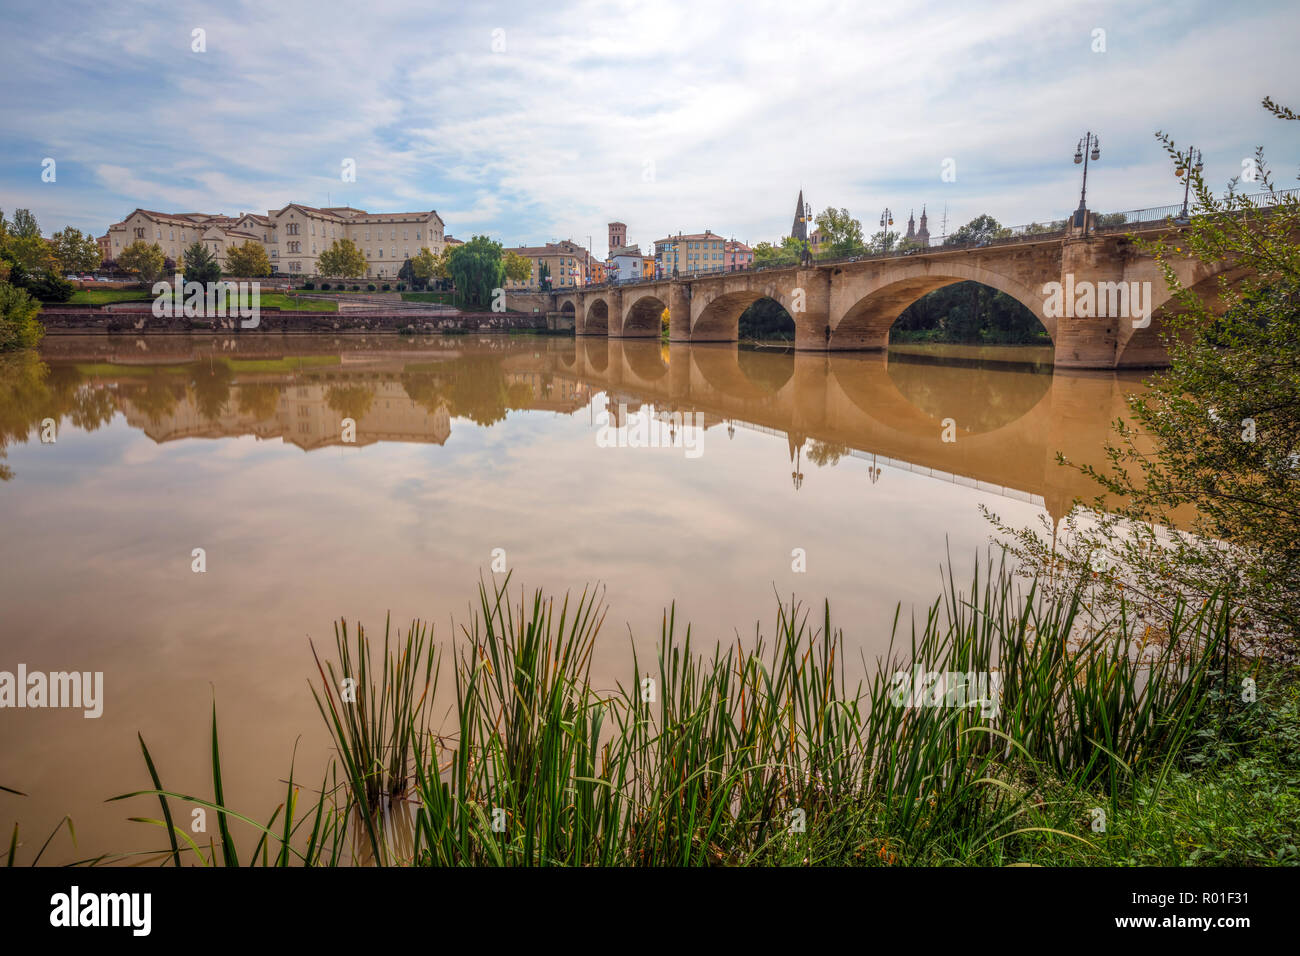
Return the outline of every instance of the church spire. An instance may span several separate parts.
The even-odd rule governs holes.
[[[791,235],[792,237],[802,241],[807,241],[807,231],[805,219],[805,211],[803,194],[800,188],[795,212]]]
[[[906,238],[910,240],[915,238],[915,223],[913,211],[909,209],[909,217]]]
[[[923,243],[928,244],[929,240],[929,233],[927,223],[926,207],[923,203],[923,209],[918,231],[916,237],[918,241]]]

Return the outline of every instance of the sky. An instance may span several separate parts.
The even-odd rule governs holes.
[[[799,3],[624,2],[490,3],[167,2],[15,3],[7,0],[0,46],[0,209],[31,208],[46,235],[68,224],[99,235],[138,207],[172,212],[259,213],[291,203],[361,207],[374,213],[436,209],[452,236],[487,234],[509,246],[571,239],[604,256],[609,220],[627,222],[630,244],[705,229],[752,244],[789,234],[799,189],[815,210],[845,207],[873,234],[886,207],[899,229],[925,205],[934,235],[988,212],[1006,226],[1064,217],[1078,205],[1081,169],[1071,162],[1077,141],[1089,130],[1100,136],[1101,159],[1089,167],[1088,207],[1103,213],[1181,202],[1182,189],[1154,133],[1160,130],[1203,149],[1207,181],[1221,189],[1261,144],[1282,186],[1296,186],[1300,123],[1280,122],[1258,105],[1265,95],[1300,109],[1294,54],[1300,43],[1300,7],[1287,1],[1246,4],[1061,2]],[[355,182],[343,181],[346,160],[355,163]]]

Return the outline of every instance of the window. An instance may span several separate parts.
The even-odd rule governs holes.
[[[396,230],[394,227],[391,231],[391,235],[390,238],[395,240],[396,238]]]
[[[382,259],[384,256],[383,250],[381,247],[378,251],[378,258]]]
[[[365,232],[365,241],[370,241],[370,231],[368,228]]]

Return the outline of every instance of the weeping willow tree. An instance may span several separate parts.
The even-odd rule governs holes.
[[[459,307],[485,309],[492,305],[494,290],[503,288],[505,283],[505,270],[502,245],[484,236],[474,236],[470,241],[455,247],[449,252],[447,269],[455,289],[455,302]]]

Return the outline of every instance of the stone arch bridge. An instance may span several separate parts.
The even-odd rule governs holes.
[[[767,297],[781,304],[794,319],[797,351],[881,350],[888,347],[890,327],[909,305],[938,288],[970,279],[1014,297],[1039,319],[1052,339],[1056,366],[1079,368],[1153,367],[1168,364],[1160,334],[1167,314],[1176,307],[1157,261],[1133,243],[1131,232],[1105,234],[1073,234],[1000,240],[980,247],[938,248],[914,253],[769,269],[719,273],[543,293],[507,293],[507,307],[559,313],[571,319],[576,334],[628,338],[658,338],[663,310],[669,310],[671,342],[737,342],[740,316],[755,301]],[[1172,262],[1179,281],[1218,308],[1219,271],[1189,256]],[[1092,289],[1092,315],[1076,315],[1067,302],[1053,303],[1046,289],[1053,281],[1061,284],[1063,297]],[[1146,229],[1148,239],[1169,231],[1168,224]],[[1145,322],[1135,310],[1139,303],[1150,310]]]

